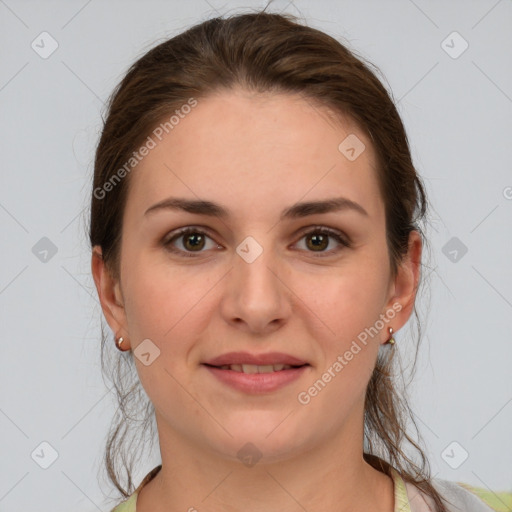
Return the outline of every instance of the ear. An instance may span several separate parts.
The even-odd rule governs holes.
[[[398,331],[408,320],[413,310],[420,276],[421,265],[422,243],[421,237],[418,231],[414,230],[409,234],[408,251],[398,268],[396,277],[390,282],[390,296],[383,313],[386,317],[386,313],[392,310],[396,312],[395,316],[389,320],[384,331],[385,339],[381,340],[385,343],[389,337],[388,327],[392,327],[394,333]]]
[[[116,337],[123,336],[126,340],[122,347],[129,346],[129,342],[127,339],[126,316],[124,306],[124,301],[119,281],[113,278],[106,266],[102,254],[101,246],[94,246],[92,254],[91,267],[92,273],[102,309],[107,322],[114,333]]]

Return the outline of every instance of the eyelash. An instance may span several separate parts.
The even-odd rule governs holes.
[[[163,244],[166,249],[173,253],[186,257],[195,257],[205,251],[193,252],[189,252],[178,249],[172,246],[172,243],[179,238],[189,234],[196,234],[205,235],[210,238],[208,232],[201,229],[190,226],[182,229],[177,232],[170,238],[164,239]],[[319,234],[328,235],[334,239],[343,246],[343,248],[351,248],[351,244],[348,238],[344,238],[338,231],[322,226],[315,226],[314,228],[302,234],[301,239],[312,234]],[[341,248],[340,248],[328,251],[321,251],[315,254],[315,252],[316,251],[305,251],[313,253],[317,257],[326,257],[338,252]]]

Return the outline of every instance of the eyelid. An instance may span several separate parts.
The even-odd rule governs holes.
[[[318,224],[312,224],[302,228],[297,232],[296,236],[301,235],[303,236],[312,232],[323,232],[332,236],[336,235],[343,239],[346,244],[351,244],[351,240],[349,236],[343,231],[339,229],[329,227],[329,226]]]

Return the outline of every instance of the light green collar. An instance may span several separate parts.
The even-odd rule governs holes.
[[[394,499],[395,503],[394,508],[394,512],[411,512],[411,510],[406,488],[405,483],[399,474],[395,469],[391,467],[391,474],[394,484]]]

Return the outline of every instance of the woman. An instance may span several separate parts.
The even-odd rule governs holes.
[[[154,412],[162,460],[133,491],[130,464],[126,464],[128,486],[121,485],[116,464],[127,428],[129,397],[117,387],[123,416],[109,437],[106,460],[109,477],[126,499],[114,512],[189,510],[229,511],[368,510],[379,512],[438,510],[489,511],[477,489],[431,478],[423,451],[406,432],[406,402],[399,392],[392,370],[396,346],[394,336],[412,315],[419,284],[424,237],[419,225],[426,213],[427,201],[422,183],[413,166],[404,127],[388,93],[367,65],[330,36],[298,23],[293,17],[262,12],[206,21],[152,49],[133,65],[112,96],[96,155],[91,216],[92,270],[103,312],[129,368],[134,368],[149,399],[143,428],[146,432]],[[405,438],[423,459],[419,466],[403,452]]]

